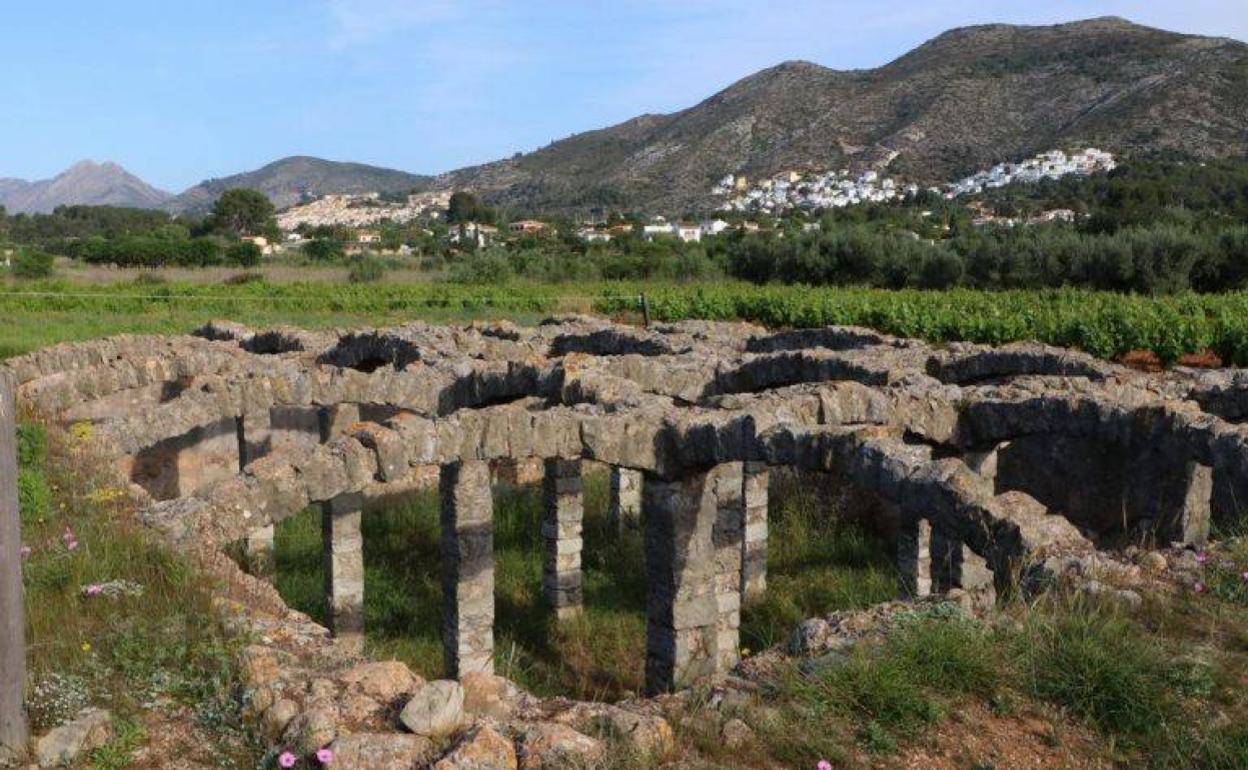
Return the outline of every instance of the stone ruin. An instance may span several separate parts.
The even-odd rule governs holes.
[[[845,327],[773,332],[753,325],[687,322],[642,329],[585,317],[562,317],[529,329],[501,323],[455,328],[419,324],[362,331],[253,330],[216,322],[187,337],[125,337],[54,347],[6,362],[25,399],[62,424],[91,423],[94,442],[139,497],[143,520],[218,580],[222,610],[260,635],[245,654],[249,710],[272,740],[309,749],[328,744],[363,763],[422,749],[416,715],[396,725],[393,700],[431,698],[402,664],[360,662],[364,594],[361,519],[367,501],[436,483],[441,501],[446,670],[468,687],[468,710],[530,735],[537,725],[575,725],[588,714],[612,720],[626,733],[661,742],[665,727],[645,701],[610,706],[531,698],[494,676],[492,478],[535,468],[543,484],[544,595],[561,618],[581,608],[582,468],[587,461],[610,466],[613,521],[644,528],[647,605],[645,680],[651,695],[729,676],[739,662],[738,624],[742,601],[766,591],[768,477],[779,468],[814,474],[854,489],[863,511],[896,534],[900,596],[1037,589],[1067,559],[1093,553],[1099,540],[1124,534],[1162,544],[1201,544],[1216,521],[1233,519],[1248,492],[1248,373],[1226,370],[1143,374],[1076,352],[1034,344],[938,346]],[[316,504],[322,509],[328,629],[287,608],[271,586],[273,525]],[[242,567],[224,554],[238,543],[246,544]]]

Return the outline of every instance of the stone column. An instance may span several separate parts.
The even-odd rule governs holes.
[[[997,474],[999,450],[1007,444],[1002,444],[985,451],[968,451],[963,455],[963,459],[968,468],[987,480],[995,482]]]
[[[743,486],[744,526],[742,542],[741,581],[742,600],[747,602],[762,596],[766,588],[769,488],[769,474],[767,464],[759,462],[744,462],[743,467]]]
[[[710,474],[714,481],[717,512],[712,534],[715,569],[715,596],[718,615],[717,626],[717,671],[725,674],[739,663],[741,590],[743,570],[745,513],[743,487],[743,462],[734,462],[719,465]]]
[[[712,531],[717,515],[714,484],[707,474],[695,474],[673,482],[646,474],[643,486],[647,588],[647,630],[646,689],[652,694],[679,688],[702,676],[714,674],[717,666],[717,610],[715,593]]]
[[[362,651],[364,626],[364,568],[361,524],[363,496],[357,493],[340,495],[322,504],[324,567],[327,626],[340,643],[355,651]]]
[[[546,459],[543,486],[544,514],[542,533],[544,553],[543,594],[561,620],[581,612],[583,599],[581,556],[583,545],[583,492],[581,460]]]
[[[932,590],[931,553],[932,527],[929,521],[903,512],[899,519],[898,544],[898,568],[901,594],[903,598],[914,598],[930,595]]]
[[[932,527],[930,544],[930,563],[931,591],[935,593],[947,593],[953,589],[962,589],[972,595],[977,606],[991,606],[995,601],[994,576],[985,559],[977,555],[958,538],[937,527]]]
[[[940,528],[932,528],[930,540],[930,590],[935,593],[945,593],[954,588],[960,588],[963,584],[963,568],[966,549],[959,539]]]
[[[625,528],[638,529],[640,524],[642,501],[642,487],[643,481],[642,472],[612,465],[610,477],[609,523],[611,531],[620,532]]]
[[[237,418],[237,427],[239,451],[239,464],[241,472],[249,464],[268,453],[270,446],[271,417],[268,409],[246,413]]]
[[[350,430],[351,426],[360,421],[360,410],[358,404],[345,403],[322,407],[319,413],[319,420],[321,439],[322,443],[327,443],[344,435]]]
[[[444,653],[448,676],[458,677],[471,672],[493,672],[494,570],[493,557],[493,515],[489,463],[482,461],[463,461],[442,467],[440,476],[441,510],[441,537],[444,616],[443,631]]]
[[[1213,486],[1213,472],[1211,467],[1190,461],[1186,464],[1184,476],[1184,492],[1181,507],[1177,514],[1172,538],[1186,545],[1192,544],[1197,545],[1204,544],[1210,535]]]
[[[255,577],[271,582],[276,574],[275,553],[275,525],[270,525],[249,532],[244,541],[246,567],[249,574]]]

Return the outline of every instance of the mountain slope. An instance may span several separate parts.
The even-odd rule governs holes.
[[[949,31],[888,64],[874,70],[837,71],[806,62],[788,62],[749,76],[690,109],[668,115],[647,115],[609,128],[580,134],[521,157],[451,172],[436,179],[433,186],[475,189],[492,202],[526,208],[571,210],[598,207],[677,211],[705,204],[713,182],[730,171],[754,176],[783,170],[888,167],[891,174],[922,183],[940,182],[991,164],[1067,144],[1094,144],[1113,151],[1168,149],[1215,157],[1248,153],[1248,45],[1234,41],[1176,34],[1106,18],[1047,27],[981,26]]]
[[[105,205],[141,208],[156,208],[170,198],[170,194],[152,187],[117,164],[109,162],[99,164],[85,159],[51,179],[32,182],[14,179],[0,179],[0,203],[11,213],[47,213],[62,205]]]
[[[295,156],[276,161],[256,170],[218,179],[206,180],[168,201],[165,208],[171,211],[201,213],[207,210],[221,193],[230,188],[244,188],[257,190],[267,195],[279,209],[299,203],[305,197],[336,193],[361,193],[372,192],[395,193],[424,188],[430,177],[356,163],[338,162],[303,156]]]

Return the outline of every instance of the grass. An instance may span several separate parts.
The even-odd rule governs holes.
[[[844,768],[888,766],[968,703],[1051,712],[1056,740],[1074,724],[1096,730],[1108,755],[1123,766],[1207,770],[1248,768],[1248,611],[1239,595],[1232,592],[1150,597],[1143,612],[1129,616],[1100,603],[1053,595],[1032,606],[1012,605],[993,623],[970,620],[944,604],[897,616],[887,637],[803,668],[785,663],[750,697],[710,708],[710,693],[696,693],[672,717],[684,755],[718,767],[809,766],[826,757]],[[117,737],[83,761],[90,768],[124,767],[149,737],[145,716],[152,708],[191,708],[196,725],[209,731],[213,756],[222,767],[252,767],[259,754],[237,718],[232,660],[241,641],[227,637],[213,619],[208,593],[180,561],[143,535],[123,494],[105,484],[103,471],[85,451],[86,433],[61,433],[28,421],[20,432],[24,540],[34,550],[23,566],[30,628],[31,710],[36,729],[42,731],[88,705],[106,706],[117,716]],[[586,476],[586,613],[577,621],[558,625],[540,597],[539,491],[534,487],[503,487],[496,495],[498,670],[536,692],[610,700],[640,690],[644,655],[644,590],[640,533],[606,531],[606,474],[597,470]],[[826,497],[815,484],[777,474],[772,486],[769,595],[744,611],[743,631],[755,646],[784,639],[796,619],[891,598],[895,579],[884,543],[836,515],[847,502]],[[442,675],[437,494],[431,490],[365,516],[368,645],[373,656],[402,658],[427,677]],[[317,516],[305,513],[278,526],[279,589],[294,606],[321,616],[320,531]],[[743,718],[756,735],[748,746],[729,750],[718,735],[725,719]],[[612,766],[637,770],[656,761],[612,751]],[[82,587],[96,583],[117,586],[116,596],[84,596]],[[1242,540],[1224,542],[1217,552],[1239,559],[1246,553]]]
[[[299,282],[200,283],[163,280],[164,273],[142,274],[129,282],[83,283],[63,278],[30,282],[0,281],[0,313],[8,322],[0,334],[0,356],[14,355],[50,343],[124,331],[187,332],[211,318],[226,318],[255,325],[286,323],[304,326],[393,324],[411,320],[453,321],[504,317],[525,323],[559,312],[589,312],[638,319],[640,294],[645,293],[651,318],[668,322],[690,318],[726,321],[748,320],[772,327],[858,325],[938,344],[956,340],[995,344],[1027,339],[1084,350],[1107,359],[1145,351],[1167,364],[1193,352],[1205,359],[1210,350],[1230,364],[1248,363],[1248,292],[1207,295],[1140,296],[1072,289],[1034,291],[922,290],[882,290],[851,287],[755,285],[729,280],[690,282],[509,283],[504,285],[464,285],[446,282],[404,283],[390,278],[375,284],[337,283],[312,270]]]
[[[536,693],[573,695],[585,699],[613,700],[640,692],[644,686],[645,594],[641,532],[610,533],[607,521],[608,482],[604,471],[586,472],[584,553],[585,609],[580,617],[559,624],[541,596],[540,490],[535,486],[502,488],[495,493],[496,669]],[[743,612],[743,645],[758,650],[786,637],[798,620],[839,609],[859,608],[892,597],[897,582],[882,544],[819,508],[814,500],[802,498],[797,484],[779,482],[772,513],[769,588],[766,597]],[[403,660],[425,677],[442,676],[439,504],[436,490],[428,490],[402,503],[367,513],[363,520],[366,570],[365,621],[369,652]],[[293,606],[317,618],[323,618],[321,536],[318,511],[307,511],[278,525],[276,536],[279,593]]]
[[[535,487],[506,487],[495,494],[496,670],[539,694],[576,693],[582,697],[611,700],[642,690],[644,670],[644,589],[640,533],[630,531],[617,538],[606,531],[607,474],[586,473],[585,504],[585,611],[581,617],[560,625],[541,596],[540,490]],[[436,490],[427,490],[397,504],[370,511],[362,518],[365,543],[365,618],[368,651],[375,656],[404,660],[425,678],[444,676],[441,636],[442,589],[440,584],[439,501]],[[277,588],[290,605],[323,619],[320,513],[312,509],[279,524],[276,534]]]
[[[840,610],[856,609],[895,598],[898,581],[888,545],[857,525],[829,512],[844,510],[853,502],[837,498],[824,487],[812,486],[809,478],[802,479],[795,475],[775,473],[769,509],[768,589],[763,596],[746,607],[742,617],[741,642],[746,649],[759,651],[786,640],[796,625],[807,618]]]
[[[135,519],[125,492],[109,485],[105,471],[86,449],[86,431],[69,434],[28,421],[18,430],[23,544],[31,549],[23,561],[29,670],[28,708],[33,732],[39,733],[72,718],[86,705],[110,709],[118,727],[113,743],[97,751],[88,764],[97,768],[125,767],[131,750],[141,741],[143,714],[154,708],[189,706],[198,712],[235,713],[232,688],[237,641],[229,638],[218,624],[208,591],[180,559],[149,538]],[[249,736],[237,720],[224,720],[214,734],[219,744],[214,754],[223,767],[250,767],[254,762]],[[97,595],[89,595],[87,586],[101,586]]]

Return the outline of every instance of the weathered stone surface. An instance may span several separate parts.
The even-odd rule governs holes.
[[[337,678],[350,690],[354,690],[374,698],[384,703],[391,703],[401,696],[413,694],[425,681],[413,673],[407,665],[398,661],[379,661],[359,664],[339,674]]]
[[[464,708],[465,695],[463,687],[457,682],[445,680],[427,682],[418,688],[401,712],[400,719],[404,726],[414,734],[430,737],[438,737],[452,733],[464,724],[466,719]]]
[[[434,750],[434,743],[428,738],[412,734],[382,733],[377,734],[359,733],[338,737],[331,746],[334,756],[333,766],[350,770],[413,770],[429,760]]]
[[[75,719],[50,731],[35,741],[35,758],[42,769],[69,765],[75,761],[82,753],[104,745],[113,735],[112,717],[109,711],[100,709],[89,709]]]
[[[543,503],[544,515],[542,523],[543,557],[543,594],[560,619],[571,617],[581,610],[583,599],[583,582],[581,566],[582,536],[584,511],[581,469],[581,460],[546,459],[543,483]]]
[[[723,674],[736,660],[740,605],[764,593],[769,474],[814,471],[850,491],[858,514],[900,534],[898,552],[906,595],[940,592],[974,612],[991,605],[994,588],[1021,576],[1027,589],[1076,572],[1082,589],[1133,605],[1130,575],[1108,574],[1093,556],[1093,539],[1118,535],[1199,545],[1214,524],[1233,520],[1248,495],[1248,375],[1239,371],[1137,373],[1069,351],[1026,343],[999,348],[959,343],[938,348],[861,329],[835,328],[770,332],[751,325],[688,322],[635,329],[597,319],[563,316],[530,329],[484,323],[456,329],[425,324],[352,332],[249,329],[215,322],[194,338],[127,337],[50,348],[3,362],[20,379],[22,396],[56,420],[88,426],[91,442],[143,501],[142,520],[214,576],[215,606],[260,642],[242,655],[247,709],[268,739],[297,745],[378,733],[396,720],[392,708],[420,690],[421,681],[400,664],[358,664],[363,572],[358,530],[365,499],[407,492],[438,477],[443,500],[444,632],[448,669],[468,686],[466,710],[474,717],[507,723],[508,736],[553,718],[571,729],[590,730],[489,675],[493,667],[493,545],[490,467],[548,469],[545,522],[545,594],[560,614],[581,604],[580,462],[595,461],[612,466],[612,515],[624,528],[646,519],[648,688],[657,692]],[[307,617],[290,610],[263,577],[269,575],[273,525],[320,502],[326,504],[326,593],[337,646]],[[830,664],[861,619],[831,617],[805,623],[793,646]],[[651,748],[671,739],[665,721],[631,707],[596,709],[591,717]],[[415,735],[377,744],[369,762],[408,762],[426,747]],[[1175,554],[1175,578],[1195,579],[1201,566]],[[222,554],[241,541],[252,576]],[[1144,555],[1138,571],[1159,572],[1166,562]],[[723,740],[747,739],[735,723]]]
[[[473,671],[493,672],[494,569],[493,560],[493,510],[488,462],[470,461],[443,466],[441,482],[444,620],[443,637],[447,669],[457,675]]]
[[[357,493],[338,496],[322,504],[322,519],[325,587],[328,627],[344,648],[357,653],[363,650],[364,618],[364,567],[361,522],[363,506],[363,496]]]
[[[526,728],[521,739],[518,757],[520,770],[561,770],[565,768],[591,767],[601,761],[607,749],[602,741],[583,734],[563,724],[550,722],[534,724]]]
[[[718,611],[715,594],[713,551],[713,531],[718,509],[715,493],[715,477],[710,474],[700,474],[672,482],[649,476],[644,482],[645,536],[647,555],[647,638],[646,687],[651,692],[659,692],[688,685],[698,678],[715,674],[718,664]]]
[[[448,754],[433,765],[433,770],[517,770],[517,756],[512,741],[505,737],[489,726],[481,726],[470,733]]]
[[[529,700],[529,696],[515,684],[506,678],[485,672],[467,672],[459,678],[464,691],[464,708],[470,715],[487,717],[499,720],[507,720]]]

